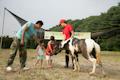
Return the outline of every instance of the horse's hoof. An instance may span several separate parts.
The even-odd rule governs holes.
[[[94,72],[90,72],[89,75],[94,75],[96,73]]]
[[[103,74],[104,79],[107,75],[105,74]]]
[[[103,77],[106,77],[107,76],[105,72],[103,72]]]
[[[77,69],[72,70],[75,72]]]
[[[78,70],[78,72],[81,72],[81,70]]]
[[[79,72],[82,70],[78,69],[78,73]]]

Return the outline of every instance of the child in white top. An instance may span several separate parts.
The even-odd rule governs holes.
[[[43,65],[43,61],[45,57],[45,50],[44,43],[40,44],[39,44],[36,49],[37,59],[36,64],[35,62],[35,67],[37,63],[38,65],[39,61],[42,69]]]

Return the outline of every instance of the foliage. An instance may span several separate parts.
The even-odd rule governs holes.
[[[119,2],[118,6],[113,6],[105,13],[101,13],[101,15],[97,16],[91,16],[81,20],[78,19],[74,20],[70,20],[72,19],[67,20],[68,23],[73,25],[74,29],[74,31],[79,32],[93,32],[91,33],[98,32],[107,32],[109,30],[118,29],[117,34],[116,31],[110,31],[113,33],[108,32],[110,33],[105,33],[108,35],[102,35],[99,39],[99,37],[98,35],[99,41],[100,46],[101,44],[102,50],[120,50],[120,4]],[[61,28],[55,26],[49,30],[54,31],[52,30],[56,31],[61,31]]]
[[[108,30],[112,30],[108,33],[105,34],[107,35],[103,35],[99,37],[99,35],[97,39],[95,39],[101,46],[102,50],[120,50],[120,4],[119,2],[118,6],[114,6],[109,9],[106,13],[101,13],[101,15],[97,16],[91,16],[81,20],[77,19],[76,20],[72,20],[70,19],[66,21],[68,23],[73,25],[74,27],[74,31],[79,32],[93,32],[91,33],[98,32],[107,32]],[[3,37],[3,43],[2,47],[5,48],[9,48],[11,44],[11,42],[14,40],[11,38],[8,37],[10,36],[5,36],[7,37]],[[30,39],[28,42],[28,46],[26,47],[31,48],[36,48],[37,44],[33,39]],[[52,31],[62,31],[62,27],[61,27],[58,25],[55,26],[49,29]],[[46,39],[45,43],[47,44],[48,39],[47,41]],[[117,33],[116,30],[113,29],[117,29]],[[112,31],[113,30],[115,31]]]

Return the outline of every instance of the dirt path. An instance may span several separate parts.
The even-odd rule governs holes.
[[[103,76],[99,68],[99,66],[97,66],[96,73],[96,75],[92,76],[91,77],[88,73],[91,71],[92,67],[91,63],[90,63],[81,56],[79,58],[80,65],[81,71],[79,72],[73,72],[70,63],[70,68],[66,69],[65,67],[64,69],[64,53],[58,54],[58,55],[53,57],[54,59],[54,67],[50,69],[46,67],[46,63],[44,63],[44,68],[42,69],[39,68],[39,65],[35,66],[37,67],[32,67],[35,61],[35,55],[33,50],[29,50],[28,55],[27,66],[31,67],[31,69],[27,71],[19,71],[19,61],[18,56],[17,56],[13,65],[13,66],[16,71],[17,72],[9,72],[11,73],[5,72],[5,67],[10,50],[3,50],[1,51],[0,52],[0,80],[120,80],[120,53],[118,52],[102,52],[102,59],[104,67],[106,73],[106,77],[103,77]]]

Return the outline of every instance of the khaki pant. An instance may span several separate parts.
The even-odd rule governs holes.
[[[11,45],[12,52],[11,53],[8,60],[7,65],[7,66],[11,66],[12,65],[18,50],[19,50],[19,56],[21,67],[22,68],[26,67],[25,66],[26,61],[27,57],[27,54],[26,47],[22,47],[20,44],[21,40],[16,38],[15,38]],[[25,46],[26,46],[26,45],[25,44]]]

